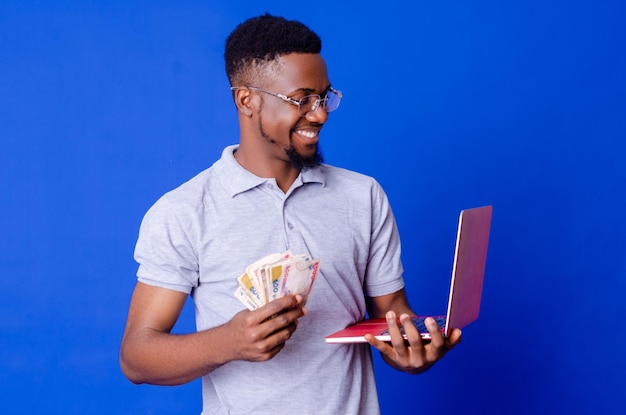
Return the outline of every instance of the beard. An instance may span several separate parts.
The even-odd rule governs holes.
[[[317,144],[315,153],[309,156],[304,156],[297,151],[293,146],[288,147],[285,151],[286,154],[289,158],[290,164],[294,167],[300,170],[304,170],[317,167],[324,162],[323,156]]]
[[[316,144],[314,154],[307,156],[301,154],[292,146],[290,138],[290,143],[289,147],[285,149],[285,154],[288,156],[291,166],[299,170],[304,170],[317,167],[323,163],[324,159],[320,149],[319,144]],[[260,115],[258,125],[261,136],[266,139],[268,143],[276,145],[277,141],[275,140],[264,130],[262,117]],[[258,114],[261,115],[262,105]]]

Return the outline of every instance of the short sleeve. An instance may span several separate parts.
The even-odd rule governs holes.
[[[371,235],[370,249],[364,287],[365,294],[370,297],[380,296],[396,292],[404,287],[403,270],[401,259],[401,245],[398,231],[394,216],[387,197],[380,185],[376,182],[372,188]]]
[[[198,257],[193,242],[193,222],[189,217],[184,215],[184,209],[175,209],[166,194],[154,204],[145,215],[142,221],[136,246],[134,256],[139,265],[137,273],[138,280],[143,283],[188,293],[198,285],[199,277]]]

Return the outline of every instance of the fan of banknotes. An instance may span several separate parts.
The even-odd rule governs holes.
[[[318,273],[320,261],[304,254],[294,256],[289,250],[282,253],[271,254],[253,263],[246,268],[246,272],[238,278],[239,285],[234,294],[249,310],[254,310],[274,300],[289,294],[301,294],[305,303],[311,292]]]

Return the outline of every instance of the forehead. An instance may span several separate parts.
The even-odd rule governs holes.
[[[319,54],[309,54],[293,53],[278,57],[274,66],[274,70],[269,73],[266,79],[268,88],[272,88],[283,93],[289,93],[298,91],[313,92],[323,92],[330,86],[325,61]]]

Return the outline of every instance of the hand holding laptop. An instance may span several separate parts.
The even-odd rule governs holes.
[[[442,329],[444,335],[449,337],[452,328],[463,328],[478,318],[480,307],[492,213],[492,206],[485,206],[461,211],[459,218],[455,251],[450,287],[447,313],[436,317],[437,322]],[[355,324],[325,337],[326,343],[352,343],[365,342],[364,336],[369,333],[375,335],[378,340],[387,341],[391,340],[387,321],[383,318],[372,318]],[[424,325],[424,317],[415,317],[411,318],[423,338],[428,338],[432,336]]]
[[[398,318],[393,311],[387,312],[385,318],[370,318],[338,331],[325,337],[326,343],[351,343],[366,342],[379,350],[384,358],[391,366],[409,373],[417,373],[426,370],[452,348],[461,341],[461,329],[476,320],[479,314],[492,212],[491,205],[478,208],[464,210],[460,213],[447,314],[434,317],[421,317],[402,314]],[[385,310],[394,309],[410,310],[404,291],[402,290],[397,293],[389,295],[392,299],[373,298],[375,317],[381,316]]]
[[[390,340],[386,342],[378,339],[373,334],[365,334],[364,338],[367,343],[379,350],[386,363],[398,370],[413,374],[421,373],[427,370],[457,345],[461,342],[461,329],[451,329],[449,336],[444,336],[441,329],[434,318],[429,317],[424,319],[424,323],[429,334],[429,338],[423,338],[420,332],[414,323],[412,317],[407,314],[403,314],[398,317],[393,311],[389,311],[386,316]]]

